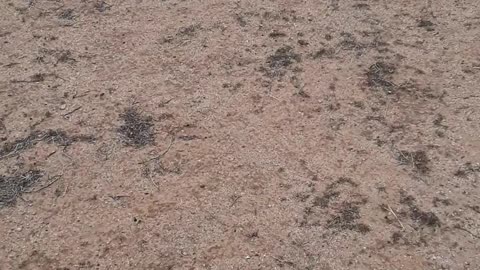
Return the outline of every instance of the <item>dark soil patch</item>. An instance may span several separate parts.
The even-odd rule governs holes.
[[[128,146],[134,146],[139,147],[154,143],[154,135],[153,128],[152,117],[140,115],[135,109],[130,108],[120,115],[120,117],[125,123],[119,127],[117,131],[122,137],[124,144]]]
[[[395,84],[391,82],[392,76],[396,71],[396,69],[393,65],[382,62],[377,62],[369,67],[367,74],[367,81],[369,86],[373,88],[380,88],[384,90],[387,94],[391,94],[395,86]]]
[[[10,206],[15,204],[16,200],[21,194],[25,192],[37,182],[43,176],[43,172],[36,170],[32,170],[25,173],[17,175],[12,176],[8,176],[0,175],[0,206]]]
[[[430,160],[428,157],[426,152],[422,150],[412,152],[406,151],[400,151],[398,157],[398,159],[402,164],[407,165],[413,165],[416,171],[421,172],[419,173],[425,174],[429,172],[431,170],[429,166]]]
[[[33,147],[40,142],[51,143],[66,147],[70,145],[75,142],[86,142],[91,143],[95,142],[95,137],[88,135],[83,135],[69,136],[65,131],[61,130],[49,130],[45,131],[35,131],[31,133],[31,134],[24,138],[18,139],[10,143],[6,142],[0,150],[0,160],[8,157],[13,156]]]

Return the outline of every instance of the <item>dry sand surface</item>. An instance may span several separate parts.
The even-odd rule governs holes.
[[[259,0],[255,1],[185,0],[0,0],[0,269],[303,269],[307,270],[366,269],[480,269],[480,0]]]

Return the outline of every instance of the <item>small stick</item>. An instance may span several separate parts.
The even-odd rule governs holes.
[[[35,193],[45,189],[49,187],[59,180],[60,179],[62,175],[58,175],[53,177],[55,179],[48,184],[36,190],[32,191],[25,191],[25,193]]]
[[[171,148],[175,139],[175,137],[172,137],[172,139],[169,145],[165,151],[161,154],[159,155],[144,161],[137,163],[140,164],[144,164],[149,162],[153,160],[157,160],[163,157]]]
[[[404,226],[398,217],[393,210],[389,205],[387,205],[388,209],[396,219],[402,228],[404,231],[405,229],[405,227]]]
[[[154,182],[153,178],[149,175],[148,177],[154,186],[158,189],[159,189],[159,186]]]
[[[68,118],[66,117],[69,116],[71,114],[72,114],[82,108],[82,106],[80,106],[71,111],[64,114],[63,115],[64,118]]]
[[[110,195],[108,196],[114,200],[117,200],[123,198],[127,198],[131,196],[127,195],[118,195],[112,196],[114,195]]]
[[[477,235],[468,230],[469,229],[464,228],[457,224],[457,225],[454,226],[454,228],[464,231],[468,233],[473,236],[473,237],[478,238],[480,239],[480,236]]]

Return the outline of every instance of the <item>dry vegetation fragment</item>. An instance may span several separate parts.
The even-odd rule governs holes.
[[[119,134],[120,134],[125,145],[139,147],[145,146],[154,143],[154,133],[153,128],[152,117],[146,116],[142,116],[135,108],[129,108],[119,115],[123,123],[117,130]]]

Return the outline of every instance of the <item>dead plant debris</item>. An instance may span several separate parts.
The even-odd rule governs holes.
[[[285,46],[276,50],[276,52],[272,55],[267,58],[267,64],[269,68],[266,72],[268,76],[275,77],[282,77],[285,73],[285,69],[291,65],[297,63],[301,61],[301,56],[294,52],[293,48],[289,46]]]
[[[31,170],[22,174],[11,176],[0,175],[0,206],[10,206],[15,204],[17,198],[21,196],[25,192],[43,177],[43,172],[38,170]]]
[[[417,229],[425,226],[430,227],[441,227],[441,222],[437,215],[429,210],[429,212],[421,210],[417,205],[414,197],[405,193],[406,192],[401,192],[400,203],[408,206],[409,210],[409,214],[408,215],[414,224]]]
[[[416,171],[425,174],[429,172],[431,170],[429,166],[430,160],[426,152],[422,150],[417,150],[419,151],[408,152],[410,151],[400,151],[398,155],[398,160],[402,163],[400,164],[408,165],[412,165]]]
[[[480,173],[480,164],[473,164],[470,162],[468,162],[466,163],[454,173],[455,176],[465,178],[472,174]]]
[[[360,210],[358,205],[354,203],[350,202],[344,202],[341,207],[338,214],[333,216],[327,223],[326,227],[330,229],[350,230],[362,233],[366,233],[371,230],[369,226],[365,224],[356,222],[360,217]]]
[[[6,142],[0,150],[0,160],[4,158],[10,157],[20,153],[33,147],[40,142],[52,143],[61,146],[66,147],[70,145],[75,142],[80,142],[95,143],[95,137],[90,135],[78,135],[72,136],[68,135],[65,131],[61,130],[47,130],[45,131],[35,131],[28,135],[27,137],[15,140],[15,141],[10,143]]]
[[[130,146],[141,147],[150,144],[154,144],[154,133],[153,128],[152,117],[148,116],[142,116],[136,109],[132,108],[128,108],[124,113],[120,114],[120,118],[123,120],[124,124],[119,127],[117,131],[120,134],[125,145]]]
[[[388,94],[392,94],[394,89],[395,85],[392,81],[392,76],[396,71],[395,66],[382,62],[377,62],[369,67],[367,74],[367,81],[369,86],[373,88],[379,88],[384,90]]]

